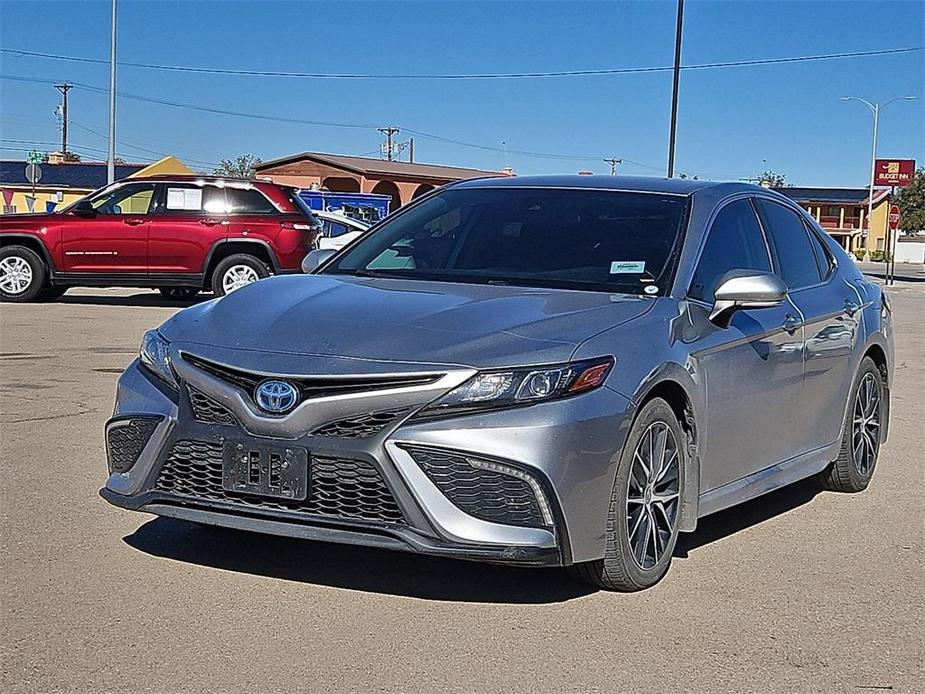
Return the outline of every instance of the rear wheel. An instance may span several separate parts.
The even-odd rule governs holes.
[[[270,271],[266,264],[256,257],[246,254],[234,254],[220,261],[213,272],[211,282],[213,293],[217,296],[222,296],[270,275]]]
[[[12,302],[29,302],[35,300],[39,295],[45,283],[46,273],[45,265],[41,257],[29,248],[22,246],[13,245],[0,248],[0,300]]]
[[[869,357],[864,357],[851,392],[838,458],[819,476],[824,489],[843,492],[859,492],[867,487],[872,477],[879,453],[884,412],[884,387],[882,375],[874,361]]]
[[[683,489],[683,471],[686,460],[685,437],[671,407],[662,398],[655,398],[643,406],[631,430],[621,456],[612,493],[605,534],[606,547],[603,559],[573,566],[571,571],[581,579],[604,589],[622,591],[636,591],[653,585],[661,579],[668,569],[678,535],[680,502]]]
[[[159,290],[162,295],[166,298],[180,300],[189,299],[195,297],[200,291],[200,289],[196,287],[160,287]]]

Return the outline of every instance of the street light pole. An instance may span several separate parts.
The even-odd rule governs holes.
[[[116,35],[117,5],[116,0],[112,0],[111,9],[111,36],[109,114],[109,137],[107,167],[107,181],[111,184],[115,179],[115,119],[116,93]]]
[[[679,88],[683,22],[684,0],[678,0],[676,23],[675,52],[674,57],[672,99],[670,122],[669,148],[667,172],[667,177],[672,178],[674,174],[676,138],[678,108]]]
[[[864,257],[866,261],[869,254],[869,235],[872,228],[871,217],[872,217],[875,176],[876,154],[879,117],[881,110],[891,103],[898,100],[915,100],[916,96],[907,96],[903,97],[896,97],[882,104],[871,102],[859,97],[841,97],[841,101],[857,101],[863,103],[871,110],[873,117],[872,151],[871,156],[867,221],[867,232],[862,231],[864,242]]]

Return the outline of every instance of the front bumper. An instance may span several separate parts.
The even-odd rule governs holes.
[[[523,408],[431,421],[408,420],[413,411],[470,376],[471,370],[455,369],[436,385],[403,393],[394,391],[308,403],[285,418],[263,417],[241,391],[184,361],[175,345],[174,363],[182,382],[180,393],[169,391],[134,362],[120,378],[113,423],[135,416],[159,417],[156,428],[128,471],[112,473],[100,493],[109,502],[119,507],[194,521],[280,535],[362,545],[484,561],[531,565],[560,565],[602,557],[606,519],[616,462],[632,415],[630,402],[606,388],[572,399]],[[218,492],[203,495],[177,492],[158,481],[177,442],[210,442],[216,447],[229,437],[239,440],[242,436],[264,444],[270,439],[308,449],[312,458],[353,461],[377,472],[400,511],[401,519],[344,517],[295,509],[239,503]],[[526,472],[543,494],[554,519],[551,525],[532,527],[494,522],[471,515],[447,497],[408,452],[413,445],[504,462]],[[405,406],[405,414],[374,435],[357,438],[309,434],[326,419],[360,409],[373,410]],[[222,426],[197,421],[190,406],[189,389],[204,393],[234,415],[235,424]]]

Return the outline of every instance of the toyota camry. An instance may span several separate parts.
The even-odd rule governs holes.
[[[101,495],[116,506],[202,523],[295,537],[526,566],[566,566],[598,587],[628,591],[649,587],[666,574],[679,533],[695,530],[698,519],[813,475],[825,489],[856,493],[868,487],[887,433],[893,358],[891,307],[880,287],[865,280],[841,247],[802,209],[776,192],[744,184],[617,177],[480,178],[443,187],[409,204],[341,251],[314,250],[304,261],[311,274],[273,277],[180,312],[143,337],[140,354],[120,378],[113,418],[105,425],[109,475]]]

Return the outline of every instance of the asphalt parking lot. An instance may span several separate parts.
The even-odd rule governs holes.
[[[220,530],[119,510],[104,503],[96,493],[106,477],[102,431],[111,409],[117,375],[136,353],[142,333],[177,310],[153,292],[126,290],[73,290],[57,304],[3,305],[0,311],[0,502],[0,600],[3,691],[268,691],[539,692],[686,691],[923,691],[925,646],[925,454],[925,283],[898,283],[891,291],[897,328],[892,430],[870,489],[856,496],[819,493],[810,481],[701,521],[699,531],[681,538],[669,576],[653,589],[632,595],[600,593],[573,581],[562,571],[506,568]]]

